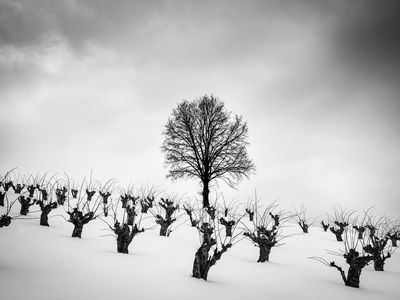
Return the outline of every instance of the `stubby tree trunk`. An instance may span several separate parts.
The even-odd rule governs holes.
[[[24,185],[18,183],[14,188],[14,192],[17,194],[20,194],[21,193],[23,188],[24,188]]]
[[[199,249],[197,251],[195,255],[194,263],[193,265],[192,276],[196,278],[200,278],[206,280],[207,280],[209,270],[211,266],[208,263],[208,253],[209,249],[206,245],[201,245]]]
[[[342,235],[340,234],[335,234],[337,241],[343,241]]]
[[[397,247],[397,240],[399,239],[395,233],[394,235],[390,235],[389,238],[392,244],[392,247]]]
[[[6,227],[10,225],[11,223],[12,218],[10,216],[3,214],[5,215],[0,216],[0,228],[2,227]]]
[[[254,218],[254,212],[250,212],[252,211],[248,212],[249,217],[249,221],[252,222],[253,222]]]
[[[28,197],[28,198],[23,197],[25,196],[20,196],[20,205],[21,203],[20,213],[21,215],[25,215],[26,216],[29,212],[30,206],[34,204],[36,200],[35,199],[32,203],[31,201],[32,199]]]
[[[341,228],[339,229],[335,229],[334,227],[330,227],[330,231],[335,235],[337,241],[341,242],[342,241],[343,241],[342,235],[344,231],[345,230]]]
[[[48,216],[49,212],[43,211],[41,212],[40,221],[40,225],[43,226],[49,226],[48,220]]]
[[[321,224],[323,228],[324,232],[326,232],[329,227],[329,224],[325,224],[322,220],[321,223]]]
[[[135,214],[135,208],[133,207],[127,206],[126,210],[127,214],[127,224],[132,226],[134,224]]]
[[[345,284],[347,286],[352,287],[359,288],[361,271],[363,269],[356,266],[352,266],[352,264],[349,268],[347,278]]]
[[[123,240],[119,240],[121,241],[117,241],[117,251],[118,253],[129,254],[128,248],[129,244],[125,241]]]
[[[115,222],[114,228],[111,228],[115,233],[117,236],[117,252],[120,253],[127,254],[129,253],[128,248],[134,237],[138,234],[145,231],[143,230],[145,229],[139,229],[136,224],[130,230],[129,225],[125,224],[122,227],[119,222]]]
[[[309,227],[305,220],[302,220],[299,222],[298,223],[301,228],[303,232],[304,233],[308,233],[308,227]]]
[[[4,192],[0,192],[0,206],[3,206],[4,208],[4,201],[6,193]]]
[[[264,262],[269,261],[269,256],[271,251],[271,247],[265,246],[261,246],[260,244],[259,251],[259,260],[258,258],[257,262]]]
[[[48,216],[52,209],[54,209],[57,207],[57,203],[56,202],[45,204],[44,205],[42,201],[39,201],[38,203],[41,209],[40,224],[42,226],[49,226],[48,220]]]
[[[76,189],[71,189],[71,193],[73,198],[76,199],[77,198],[78,190]]]
[[[74,223],[74,229],[72,233],[72,237],[76,237],[81,238],[81,236],[83,229],[83,223],[79,221],[78,221]]]
[[[384,271],[384,268],[385,260],[383,259],[379,256],[379,257],[374,258],[374,270],[377,271]]]
[[[161,226],[160,231],[160,236],[168,236],[168,226]]]

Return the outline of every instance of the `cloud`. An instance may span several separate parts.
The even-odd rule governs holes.
[[[399,110],[398,61],[397,57],[399,42],[395,0],[381,5],[374,1],[329,1],[303,0],[283,1],[156,1],[48,0],[0,1],[0,138],[8,144],[0,149],[0,168],[19,166],[33,171],[53,169],[82,175],[93,167],[102,178],[108,175],[165,184],[160,146],[162,126],[178,101],[212,93],[225,101],[228,109],[243,115],[250,125],[250,152],[258,167],[258,173],[240,186],[241,197],[245,199],[254,192],[254,187],[264,187],[264,195],[292,201],[316,201],[324,196],[330,201],[350,201],[359,194],[370,204],[381,193],[385,195],[384,205],[394,207],[398,189],[395,185],[400,164],[397,158],[400,131]]]

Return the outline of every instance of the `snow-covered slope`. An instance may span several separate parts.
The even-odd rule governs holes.
[[[333,234],[323,232],[322,228],[312,227],[309,234],[303,234],[297,225],[288,225],[286,232],[299,234],[285,239],[286,244],[273,249],[268,263],[257,263],[258,251],[249,241],[243,240],[228,251],[209,272],[209,281],[191,278],[191,270],[195,252],[199,245],[197,231],[187,224],[180,227],[168,237],[159,237],[157,228],[135,237],[130,247],[128,255],[117,253],[115,239],[104,223],[99,220],[95,220],[84,227],[82,239],[70,237],[73,226],[58,215],[65,213],[59,208],[51,213],[50,228],[39,226],[38,212],[30,214],[26,220],[14,220],[9,227],[0,228],[0,298],[4,300],[23,299],[37,300],[56,299],[176,299],[297,299],[364,299],[400,299],[400,253],[396,252],[392,258],[387,260],[384,272],[375,272],[371,265],[365,268],[361,277],[361,289],[345,287],[338,271],[306,258],[312,256],[321,256],[330,260],[334,259],[345,268],[342,258],[327,254],[326,249],[338,251],[343,245],[336,241]]]

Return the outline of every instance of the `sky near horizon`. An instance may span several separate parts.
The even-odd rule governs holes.
[[[234,191],[221,183],[216,189],[223,192],[227,201],[234,199],[245,202],[257,192],[259,198],[269,201],[279,199],[285,207],[299,206],[303,201],[314,214],[321,214],[337,203],[348,208],[366,209],[374,204],[379,211],[396,216],[400,214],[400,17],[400,2],[394,0],[378,1],[369,0],[209,1],[181,1],[31,0],[0,1],[0,174],[16,166],[22,173],[55,172],[78,178],[89,175],[91,169],[97,179],[118,178],[122,183],[153,184],[194,198],[201,190],[195,179],[173,183],[166,179],[161,147],[163,127],[173,109],[180,101],[212,94],[224,101],[228,110],[243,116],[249,127],[249,153],[257,168],[256,174],[242,181]]]

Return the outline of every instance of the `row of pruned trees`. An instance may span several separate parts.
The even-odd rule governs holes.
[[[329,261],[324,258],[318,257],[311,257],[329,267],[335,268],[339,271],[345,285],[358,288],[360,284],[360,278],[362,270],[369,264],[373,264],[374,271],[384,271],[384,266],[387,259],[390,258],[397,249],[397,241],[400,240],[400,223],[398,219],[393,219],[383,216],[379,217],[374,215],[371,208],[366,211],[360,216],[356,216],[354,211],[345,210],[339,207],[333,209],[333,214],[328,216],[328,220],[325,224],[322,220],[321,223],[324,231],[330,230],[335,236],[337,241],[342,243],[343,248],[338,252],[330,252],[330,254],[343,257],[348,267],[347,272],[334,261]]]
[[[161,197],[155,188],[142,187],[136,190],[132,185],[126,188],[117,187],[117,180],[109,180],[104,183],[93,181],[91,177],[76,183],[67,177],[62,180],[47,175],[11,178],[10,172],[0,178],[0,191],[6,212],[0,217],[0,227],[8,226],[13,219],[23,218],[31,213],[32,205],[40,210],[40,225],[49,226],[49,214],[58,207],[58,212],[55,216],[60,216],[73,225],[72,237],[81,237],[85,225],[97,219],[105,223],[116,240],[118,253],[128,253],[130,245],[136,236],[148,230],[158,227],[160,235],[167,237],[180,226],[187,222],[198,232],[200,246],[195,254],[192,276],[206,280],[210,269],[232,247],[241,240],[246,239],[259,249],[257,262],[269,262],[271,251],[282,244],[282,240],[290,236],[284,234],[284,228],[289,220],[295,220],[305,233],[318,218],[308,218],[304,205],[298,210],[291,212],[279,209],[277,201],[261,207],[257,202],[249,202],[244,209],[235,203],[211,204],[206,207],[201,206],[198,202],[185,202],[176,195]],[[362,217],[355,217],[355,212],[335,208],[329,217],[327,223],[321,222],[325,231],[329,228],[338,241],[342,241],[345,246],[344,256],[349,263],[353,261],[361,267],[360,259],[353,260],[356,250],[358,257],[368,257],[368,263],[373,262],[376,270],[383,270],[384,263],[393,253],[396,248],[399,237],[399,223],[385,218],[375,218],[369,209]],[[346,278],[346,285],[355,286],[353,265]],[[11,216],[11,210],[15,203],[20,203],[19,215]],[[328,263],[321,258],[315,258],[328,265],[337,267],[336,263]],[[362,245],[362,251],[355,249],[356,245]]]

